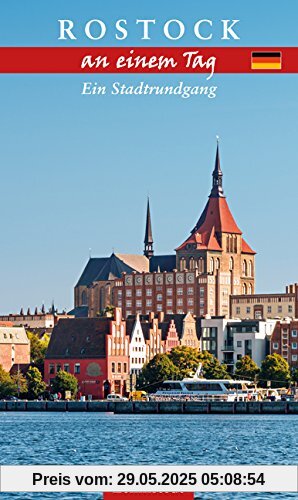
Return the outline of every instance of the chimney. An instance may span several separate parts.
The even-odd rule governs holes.
[[[152,322],[153,321],[155,316],[154,312],[150,312],[149,315],[149,321]]]

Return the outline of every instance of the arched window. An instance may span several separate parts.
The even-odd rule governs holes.
[[[234,248],[233,249],[234,253],[237,253],[237,238],[236,234],[233,238],[233,244]]]
[[[253,264],[251,260],[249,261],[248,270],[249,276],[252,277],[253,275]]]
[[[193,257],[191,257],[189,261],[189,268],[190,270],[194,270],[195,266],[195,262]]]
[[[247,285],[244,283],[242,287],[242,294],[245,295],[247,294]]]
[[[226,242],[226,252],[229,253],[230,251],[230,237],[231,236],[227,235]]]
[[[202,257],[200,257],[198,261],[198,267],[199,273],[204,273],[204,261]]]
[[[185,258],[181,258],[180,263],[180,271],[186,270],[185,269],[186,267],[186,263]]]
[[[247,262],[248,261],[244,260],[242,265],[243,271],[243,275],[246,276],[247,276]]]
[[[112,362],[111,369],[112,373],[115,373],[115,362]]]
[[[216,268],[217,270],[220,269],[220,260],[218,257],[216,260],[215,266],[216,264]]]
[[[214,260],[212,256],[210,259],[210,272],[213,273],[214,271]]]
[[[249,282],[248,287],[248,294],[251,295],[252,293],[252,286]]]
[[[229,268],[231,272],[234,268],[234,261],[232,256],[229,261]]]
[[[105,307],[105,300],[104,287],[101,287],[100,290],[99,303],[99,307],[100,311],[103,311]]]
[[[85,290],[84,289],[81,295],[81,304],[82,306],[86,306],[88,304],[87,299],[87,294]]]

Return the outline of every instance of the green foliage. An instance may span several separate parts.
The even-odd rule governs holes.
[[[173,348],[168,355],[169,359],[173,362],[178,371],[178,378],[181,379],[191,376],[197,370],[199,363],[199,350],[191,347],[185,346],[178,346]]]
[[[11,377],[10,374],[3,369],[2,365],[0,365],[0,399],[4,399],[9,396],[15,396],[17,393],[17,387],[14,381]]]
[[[213,355],[207,351],[203,351],[199,353],[198,360],[202,363],[203,373],[203,377],[207,379],[227,379],[231,378],[227,371],[227,366],[224,364],[220,364],[219,360]]]
[[[26,376],[27,382],[28,388],[27,386],[28,399],[35,399],[44,392],[46,388],[46,384],[43,382],[41,373],[38,369],[37,367],[30,367],[27,372]]]
[[[291,378],[293,382],[297,382],[298,384],[298,368],[294,368],[296,369],[293,369],[291,376]]]
[[[35,334],[27,330],[27,335],[30,341],[30,350],[31,362],[35,364],[43,374],[43,369],[44,361],[49,342],[49,337],[46,333],[41,340],[36,334]]]
[[[260,381],[260,385],[266,387],[267,381],[271,380],[271,387],[282,387],[287,385],[291,378],[289,366],[286,360],[281,356],[275,353],[266,357],[262,363],[259,377]]]
[[[97,312],[97,316],[104,317],[112,317],[114,316],[114,312],[115,306],[111,305],[110,305],[103,310],[101,310],[98,314]]]
[[[177,378],[178,372],[177,368],[174,365],[167,354],[157,354],[152,360],[143,367],[142,371],[137,383],[138,388],[144,388],[149,392],[153,392],[164,380],[169,379],[173,379]]]
[[[77,393],[78,387],[78,382],[76,378],[71,374],[62,370],[57,373],[57,374],[52,384],[53,391],[57,393],[61,392],[64,397],[65,395],[65,391],[71,391],[72,398],[73,397],[75,397]]]
[[[26,397],[27,391],[27,382],[26,377],[21,373],[23,372],[18,371],[17,373],[11,376],[12,380],[16,387],[18,397],[19,396]]]
[[[242,357],[238,362],[237,360],[236,366],[235,375],[244,379],[247,379],[254,380],[255,378],[258,374],[260,370],[257,364],[252,360],[250,356],[247,355]]]

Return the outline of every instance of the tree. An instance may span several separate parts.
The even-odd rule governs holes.
[[[46,384],[43,382],[41,373],[38,369],[37,367],[33,367],[31,366],[28,370],[26,376],[27,382],[28,388],[27,386],[28,399],[35,399],[44,392],[46,388]]]
[[[43,373],[44,361],[49,342],[49,337],[46,333],[41,340],[34,332],[27,331],[27,335],[30,341],[30,350],[31,362],[35,364],[39,370]]]
[[[138,388],[145,388],[149,392],[153,392],[164,380],[169,379],[177,378],[178,373],[177,369],[172,362],[167,354],[158,354],[150,361],[144,366],[141,373],[137,383]]]
[[[198,349],[186,346],[178,346],[173,348],[168,355],[169,359],[173,362],[178,371],[178,378],[182,379],[189,376],[196,371],[200,362],[199,357],[200,354]]]
[[[298,382],[298,368],[294,368],[291,375],[291,378],[293,382]]]
[[[21,371],[18,370],[17,373],[13,374],[11,377],[12,380],[16,387],[17,393],[18,396],[22,396],[25,397],[27,393],[27,382],[26,378]]]
[[[260,370],[258,366],[252,359],[250,356],[247,355],[242,357],[238,362],[237,360],[236,366],[235,375],[244,379],[247,379],[254,380],[255,378],[258,374]]]
[[[78,382],[76,378],[71,374],[62,370],[57,373],[57,374],[55,378],[52,383],[52,385],[53,391],[57,393],[60,392],[65,396],[65,391],[70,391],[73,398],[74,397],[75,397],[77,393],[78,389]]]
[[[278,354],[274,353],[274,354],[266,356],[261,365],[260,376],[259,374],[260,383],[263,387],[267,385],[267,381],[271,381],[271,387],[282,387],[288,384],[291,378],[289,366],[287,362],[283,357]]]
[[[3,368],[1,364],[0,366],[0,399],[3,399],[9,396],[15,396],[17,393],[17,387],[15,383],[8,372],[6,372]]]
[[[203,351],[199,353],[199,360],[202,364],[203,372],[203,376],[207,379],[229,379],[230,377],[227,371],[227,366],[224,364],[220,364],[219,360],[213,355],[207,351]]]

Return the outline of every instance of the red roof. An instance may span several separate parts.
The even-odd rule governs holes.
[[[215,197],[211,196],[208,201],[203,212],[190,237],[175,250],[181,250],[188,244],[196,243],[198,249],[204,249],[222,251],[217,235],[221,233],[242,234],[233,217],[225,197]],[[242,250],[245,253],[255,253],[243,239]]]

